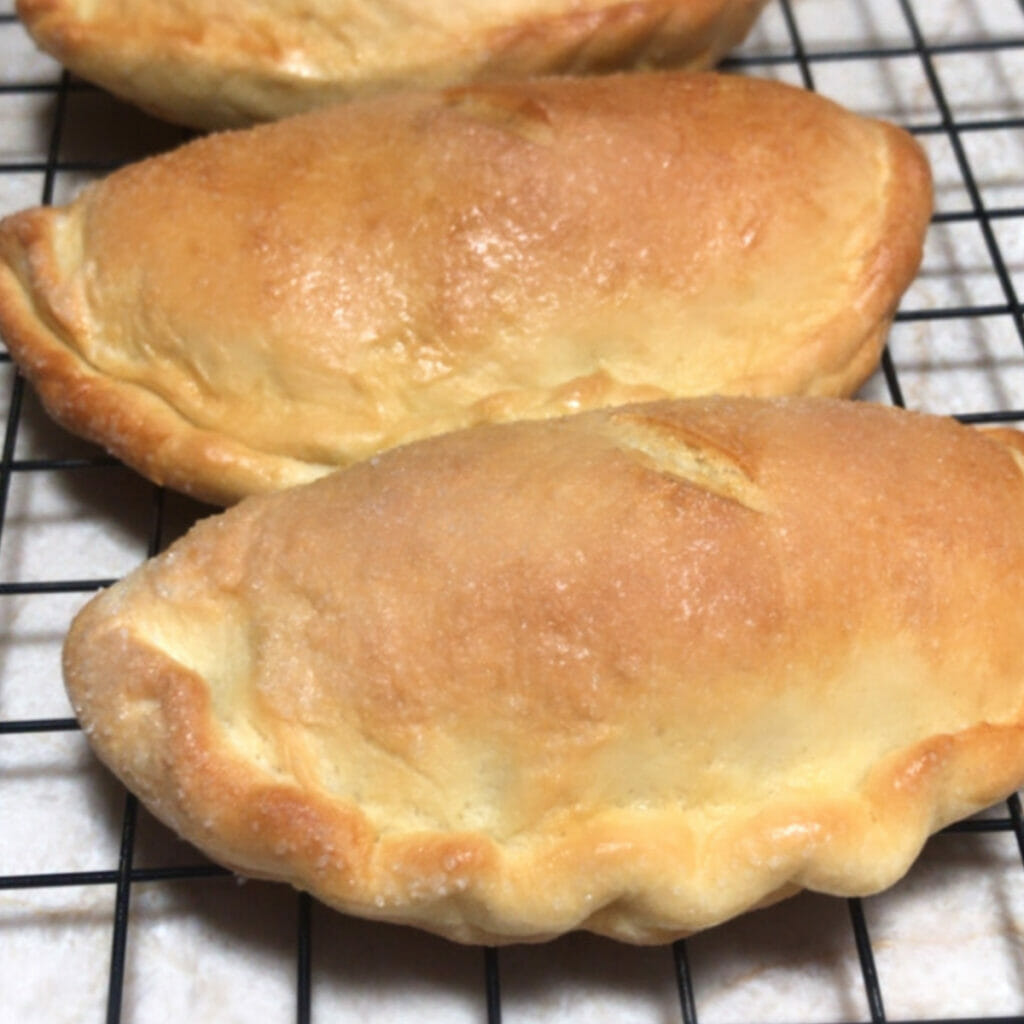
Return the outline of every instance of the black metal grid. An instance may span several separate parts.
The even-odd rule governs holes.
[[[825,17],[823,0],[775,0],[751,40],[727,64],[733,71],[788,79],[905,124],[935,156],[939,199],[920,287],[908,292],[869,397],[980,422],[1024,420],[1024,64],[1024,0],[965,0],[937,5],[919,0],[833,0]],[[428,937],[356,922],[340,922],[307,897],[253,885],[263,930],[273,931],[274,971],[285,964],[288,1020],[338,1019],[342,1004],[316,998],[333,968],[346,961],[376,976],[387,995],[350,1004],[350,1016],[389,1020],[454,1014],[457,1019],[636,1019],[697,1021],[798,1019],[776,1003],[778,993],[824,963],[806,958],[750,1008],[716,1009],[702,989],[702,971],[732,940],[694,938],[664,950],[627,951],[595,939],[569,939],[537,951],[465,950]],[[1,358],[7,408],[0,465],[0,625],[4,642],[23,643],[12,601],[63,601],[63,623],[89,594],[165,544],[206,510],[141,482],[117,463],[51,427],[6,355]],[[126,1005],[126,970],[155,914],[136,903],[152,887],[195,887],[194,917],[224,898],[229,873],[192,856],[152,822],[132,797],[108,783],[107,831],[113,838],[105,867],[0,871],[0,972],[17,929],[55,921],[45,906],[21,911],[11,894],[90,890],[104,894],[90,926],[100,935],[78,958],[101,984],[86,998],[66,974],[43,970],[38,997],[30,1002],[33,1020],[143,1020],[136,984]],[[184,133],[148,120],[46,63],[28,59],[24,69],[0,73],[0,202],[7,208],[61,199],[60,190],[146,152],[173,146]],[[1002,904],[1008,978],[981,977],[973,991],[1009,988],[1008,1011],[987,1016],[945,992],[936,967],[937,1000],[926,1013],[887,1017],[887,999],[898,985],[876,962],[893,947],[873,941],[872,900],[827,901],[811,896],[760,914],[754,946],[761,958],[794,927],[812,936],[800,949],[846,943],[843,960],[859,977],[834,1008],[808,1008],[806,1020],[1024,1020],[1024,897],[1024,874],[1014,871],[986,890]],[[945,873],[961,861],[967,878],[1006,858],[960,854],[979,838],[1014,845],[1013,861],[1024,859],[1021,803],[1015,795],[1004,807],[946,830],[929,843],[935,875],[925,899],[942,900]],[[25,800],[4,809],[4,796],[26,772],[8,769],[2,748],[38,737],[78,736],[76,723],[57,698],[7,707],[7,658],[0,659],[0,830],[9,829]],[[122,538],[106,573],[61,551],[48,519],[68,519],[69,538],[112,525]],[[21,147],[4,145],[4,102],[25,104],[35,139]],[[946,66],[962,58],[988,68],[997,88],[968,79],[967,100]],[[59,621],[44,640],[51,656],[38,680],[40,690],[59,691]],[[572,998],[584,982],[602,986],[610,973],[606,1018]],[[881,105],[845,98],[842,86],[868,68],[876,78],[875,97]],[[20,32],[9,1],[0,0],[0,53],[7,33]],[[615,974],[624,975],[633,1003],[617,1016]],[[1004,149],[999,171],[992,171],[980,140]],[[214,943],[247,942],[220,921]],[[11,495],[28,481],[43,481],[40,498]],[[0,998],[0,1020],[8,1020],[3,1002],[20,988],[12,973]],[[211,1007],[200,975],[190,1009]],[[398,958],[441,967],[388,969]],[[975,373],[981,388],[957,389],[963,373]],[[234,1019],[230,993],[215,1019]],[[46,863],[80,863],[48,849]],[[973,240],[966,256],[958,249],[964,228]],[[148,852],[140,857],[140,828],[150,836]],[[843,905],[846,924],[835,924],[834,907]],[[948,352],[938,342],[951,335],[959,339]],[[77,912],[69,910],[65,927],[74,929]]]

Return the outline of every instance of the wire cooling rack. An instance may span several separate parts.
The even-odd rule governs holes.
[[[155,822],[91,757],[72,717],[60,684],[59,649],[70,617],[92,592],[122,575],[209,510],[156,488],[51,424],[7,358],[0,357],[0,401],[7,403],[0,468],[0,1021],[349,1021],[435,1021],[795,1022],[1024,1019],[1024,829],[1019,798],[935,836],[904,882],[880,896],[848,901],[807,894],[666,948],[635,949],[580,934],[542,946],[493,951],[459,947],[414,931],[351,920],[281,886],[241,881],[211,865]],[[936,180],[936,208],[921,274],[904,299],[882,366],[863,396],[976,422],[1024,420],[1024,0],[775,0],[729,66],[735,72],[780,78],[818,90],[863,113],[908,126],[929,152]],[[12,0],[0,0],[0,212],[68,198],[81,184],[128,160],[180,143],[184,135],[71,78],[34,50],[13,14]]]

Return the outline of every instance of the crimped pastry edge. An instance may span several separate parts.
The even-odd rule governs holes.
[[[40,207],[0,220],[0,306],[4,313],[4,341],[17,364],[37,391],[47,411],[61,426],[101,446],[149,479],[205,501],[226,505],[249,493],[268,491],[316,478],[336,467],[306,463],[255,449],[217,432],[203,428],[184,418],[178,410],[149,389],[99,372],[67,341],[68,329],[48,309],[48,298],[59,289],[58,233],[69,216],[61,209]],[[35,290],[26,284],[26,278],[38,282]],[[197,463],[203,468],[199,475],[190,467]]]
[[[945,825],[1010,794],[1024,774],[1024,723],[977,725],[955,734],[936,736],[894,753],[874,768],[859,791],[846,798],[769,809],[719,829],[702,846],[672,810],[634,815],[608,812],[565,838],[509,851],[490,838],[469,832],[378,836],[362,812],[275,779],[243,761],[219,735],[210,715],[210,696],[202,678],[107,616],[109,604],[124,599],[124,590],[94,599],[77,617],[67,639],[63,663],[76,712],[95,751],[162,821],[217,861],[245,875],[288,882],[337,909],[371,919],[411,924],[461,943],[502,944],[545,941],[571,930],[585,930],[635,944],[663,944],[807,889],[840,896],[866,896],[891,886],[908,870],[928,837]],[[134,681],[136,712],[117,740],[103,725],[105,695],[98,691],[114,667],[120,679]],[[260,835],[262,857],[251,849],[255,835]]]

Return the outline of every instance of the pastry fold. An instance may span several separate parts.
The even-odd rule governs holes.
[[[198,525],[173,547],[91,601],[73,623],[63,657],[69,697],[96,752],[157,815],[215,859],[247,874],[285,880],[352,914],[418,926],[463,942],[536,941],[581,928],[637,943],[665,942],[807,887],[835,894],[869,894],[898,880],[930,833],[1007,795],[1024,780],[1024,487],[1021,435],[980,432],[937,417],[827,398],[715,398],[643,404],[549,420],[482,426],[398,448],[302,487],[251,498]]]
[[[895,307],[918,266],[932,204],[928,165],[912,137],[891,125],[859,117],[812,93],[780,84],[715,74],[653,73],[474,87],[374,99],[206,139],[116,172],[64,207],[28,210],[0,222],[0,333],[53,416],[157,481],[217,503],[307,480],[396,444],[485,421],[547,417],[599,406],[704,393],[852,393],[875,368]]]
[[[662,66],[708,69],[745,36],[766,0],[419,0],[43,0],[18,0],[17,11],[37,44],[77,74],[165,119],[199,128],[233,127],[292,114],[335,102],[403,88],[437,88],[474,81],[564,73],[598,72]]]

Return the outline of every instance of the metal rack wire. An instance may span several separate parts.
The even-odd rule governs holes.
[[[230,874],[190,854],[154,824],[131,796],[86,770],[93,818],[101,818],[99,851],[65,838],[34,861],[34,805],[51,799],[52,776],[11,750],[33,738],[77,737],[77,725],[59,696],[59,633],[77,604],[146,555],[158,551],[204,509],[140,482],[112,460],[50,426],[6,355],[0,363],[7,408],[0,462],[0,643],[46,651],[26,668],[0,655],[0,816],[0,990],[0,1020],[166,1020],[169,1007],[146,1009],[131,958],[162,913],[145,902],[148,894],[178,886],[197,893],[185,907],[197,919],[220,899],[240,908]],[[548,952],[467,950],[367,924],[341,923],[305,896],[255,887],[251,902],[260,904],[260,929],[271,935],[234,976],[250,987],[269,954],[279,1017],[292,1020],[438,1018],[476,1020],[680,1020],[688,1024],[735,1020],[1024,1020],[1024,819],[1015,796],[1004,807],[953,827],[933,838],[924,901],[944,901],[943,879],[966,863],[958,878],[999,867],[999,880],[982,888],[999,902],[1007,955],[984,975],[972,983],[973,1000],[952,998],[936,972],[937,1000],[893,1013],[895,929],[873,900],[828,901],[810,896],[791,911],[762,911],[756,948],[762,975],[766,951],[796,929],[810,936],[799,948],[797,971],[820,971],[827,958],[806,953],[821,945],[847,946],[840,960],[857,975],[839,1000],[795,1014],[779,994],[795,983],[791,973],[745,1003],[715,1004],[711,970],[745,940],[742,931],[678,942],[669,950],[626,952],[586,939]],[[776,0],[749,43],[727,62],[732,71],[786,78],[904,124],[927,146],[936,166],[939,199],[921,280],[903,301],[882,366],[866,396],[980,422],[1024,419],[1024,0],[961,0],[938,5],[908,0]],[[182,133],[135,114],[41,58],[22,40],[16,61],[0,78],[0,209],[55,201],[81,181],[146,152],[175,145]],[[218,1002],[205,989],[199,963],[191,994],[181,1006],[217,1020],[247,1019],[231,992]],[[77,559],[61,548],[64,526],[87,544],[114,531],[120,539],[102,557]],[[580,1001],[580,984],[601,985],[608,975],[626,977],[631,1003],[609,989],[597,1000]],[[351,1002],[331,998],[332,973],[346,958],[356,964],[341,975],[360,995]],[[16,602],[59,603],[39,637],[33,616],[20,615]],[[82,909],[52,911],[47,894],[88,891]],[[0,0],[0,45],[20,31],[9,0]],[[245,943],[221,914],[210,927],[221,947]],[[55,943],[71,943],[84,914],[90,938],[78,951],[57,957]],[[391,995],[371,998],[358,984],[366,966]],[[31,139],[7,145],[15,105]],[[381,968],[398,960],[457,965],[428,970]],[[951,63],[967,60],[966,87],[951,88]],[[60,831],[77,813],[62,805],[46,821]],[[66,963],[87,964],[90,984],[72,983]],[[39,929],[39,941],[16,954],[13,937]],[[871,84],[857,96],[845,93],[867,70]],[[999,844],[999,855],[977,856],[978,841]],[[973,74],[982,64],[992,70],[994,85]],[[1006,872],[1008,842],[1017,868]]]

